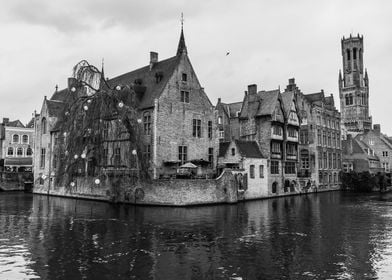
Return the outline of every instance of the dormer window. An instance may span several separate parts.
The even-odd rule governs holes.
[[[182,73],[182,79],[181,77],[182,82],[187,82],[187,74],[186,73]]]

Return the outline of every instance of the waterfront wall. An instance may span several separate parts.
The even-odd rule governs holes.
[[[79,178],[75,180],[75,185],[71,187],[63,184],[55,185],[55,180],[50,181],[47,179],[41,185],[39,181],[36,181],[33,191],[35,193],[80,198],[146,205],[157,205],[180,206],[223,203],[235,203],[238,201],[237,194],[237,185],[233,174],[229,171],[225,171],[216,179],[193,179],[153,180],[149,182],[140,182],[134,181],[124,178],[121,179],[117,178],[107,177],[101,181],[98,185],[94,183],[94,178]]]

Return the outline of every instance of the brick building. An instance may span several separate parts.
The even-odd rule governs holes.
[[[350,34],[349,38],[343,38],[341,41],[341,46],[343,65],[343,77],[341,70],[339,73],[339,84],[340,104],[342,123],[345,130],[350,133],[357,133],[372,129],[372,118],[369,111],[369,81],[367,71],[364,67],[363,58],[364,47],[363,40],[363,36],[354,37]]]
[[[255,199],[264,197],[268,197],[269,193],[268,188],[268,181],[267,158],[263,156],[256,141],[249,141],[233,140],[229,142],[220,142],[218,161],[218,169],[229,168],[232,170],[235,175],[238,182],[239,195],[239,200]]]
[[[365,171],[369,171],[372,173],[381,172],[390,173],[392,165],[392,141],[386,136],[381,133],[381,128],[379,124],[375,124],[373,130],[368,130],[353,137],[349,136],[347,138],[344,142],[345,146],[345,152],[348,153],[344,155],[343,168],[344,172],[355,171],[360,172]]]
[[[148,65],[138,69],[107,80],[106,84],[113,88],[133,88],[135,92],[135,99],[128,101],[136,103],[138,118],[140,120],[141,140],[144,145],[144,156],[149,159],[149,170],[152,178],[157,179],[168,174],[172,174],[173,170],[185,162],[208,163],[207,173],[212,173],[217,161],[218,142],[215,111],[213,106],[200,83],[189,59],[183,31],[182,29],[176,55],[170,58],[159,61],[157,52],[151,52]],[[71,99],[73,93],[68,88],[60,91],[56,91],[50,99],[44,99],[40,115],[36,119],[36,157],[35,172],[36,182],[40,181],[40,185],[46,185],[51,184],[42,181],[42,177],[49,178],[48,182],[52,182],[59,159],[53,151],[56,151],[56,144],[64,136],[57,134],[61,127],[61,118],[65,115],[64,109]],[[109,140],[114,143],[111,148],[105,150],[105,161],[99,164],[102,168],[117,168],[133,155],[128,153],[129,149],[120,138],[116,139],[114,130],[107,130]],[[115,129],[121,130],[120,125],[114,125]],[[111,125],[116,121],[110,121]],[[86,162],[90,161],[87,156]]]
[[[379,158],[375,153],[371,146],[374,146],[375,142],[376,142],[374,137],[365,137],[368,139],[364,139],[360,134],[353,138],[351,134],[348,134],[346,139],[342,141],[343,159],[342,161],[343,169],[342,171],[347,173],[352,171],[360,173],[361,172],[369,172],[374,174],[379,172],[383,170]]]
[[[341,152],[340,119],[340,114],[335,107],[333,96],[326,96],[322,90],[320,92],[312,94],[303,94],[296,84],[294,78],[291,78],[282,96],[287,93],[294,93],[298,106],[301,119],[301,125],[299,134],[299,155],[298,180],[302,188],[316,187],[320,189],[332,189],[340,187],[339,171],[341,170],[341,161],[342,157]]]
[[[216,106],[218,117],[217,121],[219,132],[219,141],[227,142],[233,139],[240,139],[240,129],[239,118],[242,106],[242,102],[229,103],[225,103],[221,102],[221,98],[218,98],[218,102]]]
[[[240,139],[250,141],[256,141],[260,147],[262,154],[266,156],[268,160],[268,168],[269,172],[268,179],[268,194],[272,196],[284,193],[294,192],[298,191],[297,175],[298,153],[298,140],[300,121],[295,97],[293,93],[286,93],[283,97],[279,89],[268,91],[257,91],[257,85],[249,85],[248,90],[244,98],[243,104],[240,115]]]
[[[0,125],[0,145],[1,149],[0,154],[0,168],[5,171],[22,172],[24,171],[31,172],[33,163],[34,129],[33,122],[29,122],[26,126],[18,120],[10,122],[8,118],[3,118],[3,121]]]

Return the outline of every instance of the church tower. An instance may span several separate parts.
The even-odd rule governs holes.
[[[363,36],[354,37],[350,34],[350,38],[342,38],[341,42],[341,46],[343,62],[343,77],[342,75],[342,71],[339,72],[339,84],[340,104],[342,124],[348,132],[362,132],[366,130],[370,130],[372,126],[372,119],[369,115],[369,84],[367,72],[364,68],[363,63],[363,53],[364,49],[363,40]]]

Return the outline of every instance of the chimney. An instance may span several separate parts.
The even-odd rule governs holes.
[[[9,118],[3,118],[3,125],[5,125],[6,126],[9,122]]]
[[[249,95],[254,94],[258,93],[257,92],[257,85],[255,84],[250,84],[252,85],[248,85],[248,93]]]
[[[295,85],[295,78],[290,78],[289,81],[289,85]]]
[[[150,71],[154,65],[154,64],[158,62],[158,53],[156,52],[152,52],[151,50],[150,55]]]
[[[218,98],[218,103],[221,103],[221,98]]]
[[[374,124],[373,127],[374,132],[376,132],[378,134],[382,133],[381,132],[381,128],[380,124]]]

